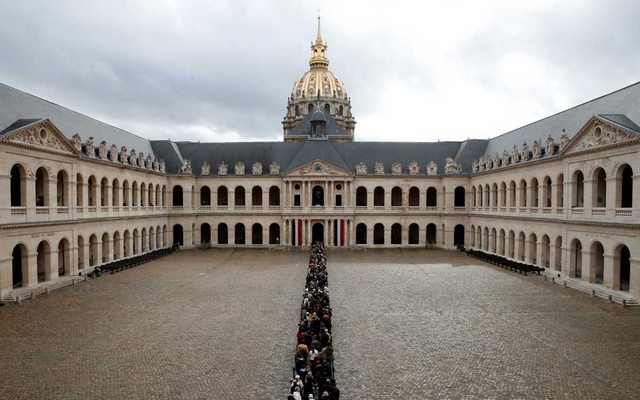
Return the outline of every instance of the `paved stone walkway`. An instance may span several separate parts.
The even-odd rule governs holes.
[[[492,266],[464,266],[476,262],[458,252],[386,251],[367,251],[366,255],[343,253],[329,254],[329,271],[334,321],[337,378],[346,399],[510,399],[639,399],[640,392],[640,309],[625,309],[545,281],[539,276],[524,276]]]
[[[491,266],[465,266],[476,261],[457,253],[419,250],[380,250],[372,251],[328,251],[336,359],[336,373],[343,400],[450,398],[501,398],[634,399],[640,396],[640,309],[625,309],[545,281],[536,275],[526,277]],[[224,250],[185,251],[126,271],[65,288],[23,303],[0,308],[0,399],[284,399],[291,370],[297,319],[306,270],[308,251]]]
[[[208,250],[183,251],[135,268],[59,290],[18,305],[8,305],[0,310],[0,399],[280,399],[290,377],[301,292],[306,274],[307,252]]]

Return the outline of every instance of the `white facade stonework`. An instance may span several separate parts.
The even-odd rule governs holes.
[[[352,141],[355,121],[334,121],[332,115],[312,123],[347,127],[346,136],[313,138],[296,126],[295,104],[289,99],[289,116],[285,128],[285,143],[175,143],[168,141],[146,141],[118,129],[116,140],[109,126],[0,84],[0,299],[17,289],[58,281],[63,276],[85,274],[97,265],[172,245],[225,247],[308,246],[316,238],[330,246],[475,248],[549,268],[564,277],[575,277],[640,297],[640,183],[637,175],[640,170],[640,82],[621,90],[492,139],[450,143],[372,143]],[[312,68],[325,68],[326,49],[318,33],[318,59],[312,57]]]

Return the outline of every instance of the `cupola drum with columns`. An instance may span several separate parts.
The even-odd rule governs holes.
[[[327,136],[328,140],[339,141],[353,141],[356,121],[352,115],[350,99],[342,82],[334,73],[329,70],[329,62],[327,54],[328,44],[323,41],[321,33],[321,23],[320,16],[318,16],[317,38],[311,45],[311,57],[309,61],[310,69],[306,72],[294,83],[292,91],[287,103],[287,112],[282,122],[285,141],[293,141],[306,140],[310,135],[310,118],[316,107],[320,107],[327,118],[335,128],[328,131]]]

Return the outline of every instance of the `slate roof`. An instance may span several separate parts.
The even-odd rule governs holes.
[[[640,134],[640,128],[637,124],[630,120],[627,116],[619,114],[599,114],[598,117],[602,118],[625,128],[636,132]]]
[[[42,119],[19,119],[12,124],[5,128],[4,130],[0,131],[0,135],[2,135],[15,131],[32,124],[44,120]]]
[[[96,147],[104,140],[108,145],[115,144],[119,147],[126,146],[128,150],[135,149],[139,154],[142,150],[146,155],[154,155],[149,141],[133,134],[61,106],[0,83],[0,128],[3,132],[19,121],[49,119],[69,140],[77,132],[85,143],[90,136],[94,136]]]
[[[342,126],[338,125],[336,121],[330,114],[327,110],[322,109],[326,122],[326,136],[348,136],[347,132]],[[314,115],[318,110],[317,106],[315,111],[304,116],[304,117],[291,131],[288,135],[301,135],[308,136],[311,131],[311,121]]]
[[[550,133],[557,144],[564,128],[570,139],[595,115],[602,114],[621,114],[635,126],[634,120],[640,124],[640,82],[631,85],[553,115],[490,139],[484,153],[485,157],[490,156],[497,152],[501,155],[505,148],[510,154],[515,143],[520,150],[524,142],[527,142],[530,148],[535,140],[541,139],[544,144]]]
[[[391,174],[391,164],[397,161],[402,164],[403,174],[408,174],[408,165],[415,160],[420,166],[420,174],[425,175],[427,163],[432,160],[438,164],[440,174],[444,173],[445,158],[449,157],[462,164],[462,173],[471,172],[471,161],[480,157],[488,140],[472,140],[464,142],[446,142],[424,143],[400,142],[334,142],[328,141],[272,142],[222,143],[171,142],[166,141],[151,141],[156,154],[165,160],[167,173],[177,173],[182,165],[182,158],[191,160],[193,174],[200,174],[200,168],[205,161],[211,165],[211,174],[216,174],[219,162],[224,161],[229,167],[229,175],[233,175],[235,163],[242,162],[245,166],[245,175],[251,174],[251,166],[257,161],[263,164],[263,174],[268,173],[270,162],[279,162],[281,173],[285,173],[317,159],[323,160],[349,172],[355,173],[355,165],[362,162],[367,165],[369,174],[373,174],[375,163],[380,161],[385,165],[385,174]]]

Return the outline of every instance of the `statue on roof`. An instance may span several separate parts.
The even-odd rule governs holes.
[[[527,143],[525,142],[523,143],[522,154],[522,161],[526,161],[529,160],[530,156],[529,148]]]
[[[408,167],[409,173],[411,175],[418,175],[419,173],[420,167],[419,169],[419,165],[415,160],[411,162]]]
[[[384,175],[385,171],[384,170],[384,166],[382,162],[376,162],[375,165],[374,170],[374,174],[377,175]]]
[[[223,161],[221,161],[218,165],[218,175],[227,175],[228,173],[228,165]]]
[[[555,144],[554,140],[551,135],[549,135],[546,142],[545,155],[546,157],[553,155],[555,150]]]
[[[72,137],[74,146],[77,150],[81,152],[82,150],[82,144],[80,135],[76,133]]]
[[[95,151],[94,138],[90,136],[86,143],[86,148],[85,146],[86,154],[90,157],[95,157]]]
[[[509,163],[510,158],[508,153],[506,149],[504,149],[503,152],[502,157],[502,161],[501,165],[503,166],[507,166]]]
[[[563,129],[560,138],[560,150],[563,150],[566,146],[568,144],[569,140],[568,134],[566,133],[565,129]]]
[[[358,175],[366,175],[367,173],[367,166],[363,162],[359,162],[361,163],[356,164],[355,168],[357,176]]]
[[[270,174],[272,175],[276,175],[280,174],[280,167],[279,163],[274,161],[270,165]]]
[[[541,149],[540,140],[534,140],[532,154],[534,159],[536,159],[540,157],[541,155]]]
[[[252,174],[255,175],[262,175],[263,168],[261,163],[257,161],[253,163],[252,168]]]

